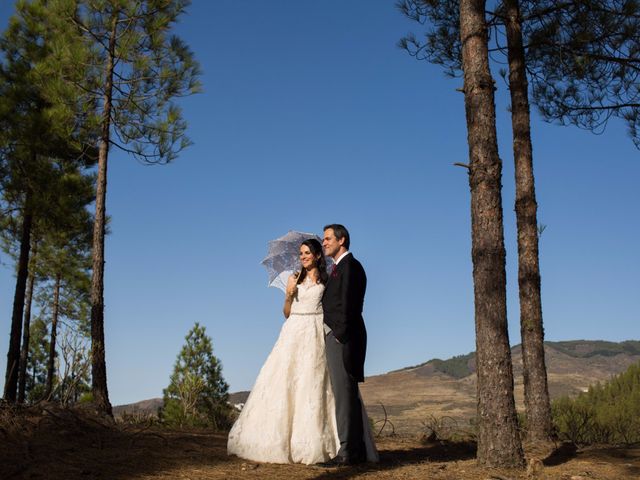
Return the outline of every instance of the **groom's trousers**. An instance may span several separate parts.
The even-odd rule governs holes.
[[[363,416],[357,381],[347,373],[344,363],[343,356],[344,345],[337,341],[332,331],[325,336],[325,349],[330,377],[335,399],[336,419],[340,445],[339,456],[352,461],[362,461],[366,459],[366,454],[363,436]]]

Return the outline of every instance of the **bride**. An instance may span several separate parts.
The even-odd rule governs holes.
[[[278,339],[260,372],[244,407],[228,436],[228,453],[254,461],[274,463],[295,463],[312,464],[325,462],[335,457],[340,447],[336,423],[334,399],[325,354],[325,338],[321,300],[327,280],[326,263],[320,243],[312,238],[301,243],[300,250],[301,273],[289,277],[283,311],[286,318]],[[378,457],[364,408],[362,408],[368,461],[377,461]]]

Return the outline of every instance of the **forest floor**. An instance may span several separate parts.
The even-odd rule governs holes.
[[[226,456],[226,434],[202,430],[173,430],[129,424],[111,424],[89,414],[46,406],[37,411],[0,411],[0,480],[25,479],[61,480],[86,479],[122,480],[129,479],[189,479],[193,480],[216,479],[387,479],[484,480],[615,480],[640,479],[640,445],[620,447],[608,446],[577,448],[568,445],[527,448],[528,470],[493,469],[480,467],[475,460],[475,445],[471,442],[453,442],[437,441],[428,443],[415,436],[396,435],[378,437],[377,442],[380,453],[380,463],[330,469],[317,466],[260,464]]]

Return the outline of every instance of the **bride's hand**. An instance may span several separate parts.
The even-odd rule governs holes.
[[[294,298],[297,291],[297,280],[299,273],[296,272],[289,277],[286,289],[286,296],[289,300]]]

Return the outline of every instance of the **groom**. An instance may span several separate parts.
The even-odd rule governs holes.
[[[340,447],[337,456],[329,462],[327,466],[336,466],[360,463],[366,461],[366,453],[363,438],[363,417],[357,382],[364,382],[364,366],[366,347],[366,331],[362,314],[366,285],[366,276],[362,266],[349,251],[350,238],[346,228],[338,223],[324,226],[323,246],[325,254],[333,259],[334,263],[322,299],[326,336],[325,340],[327,361],[336,404],[336,417]]]

